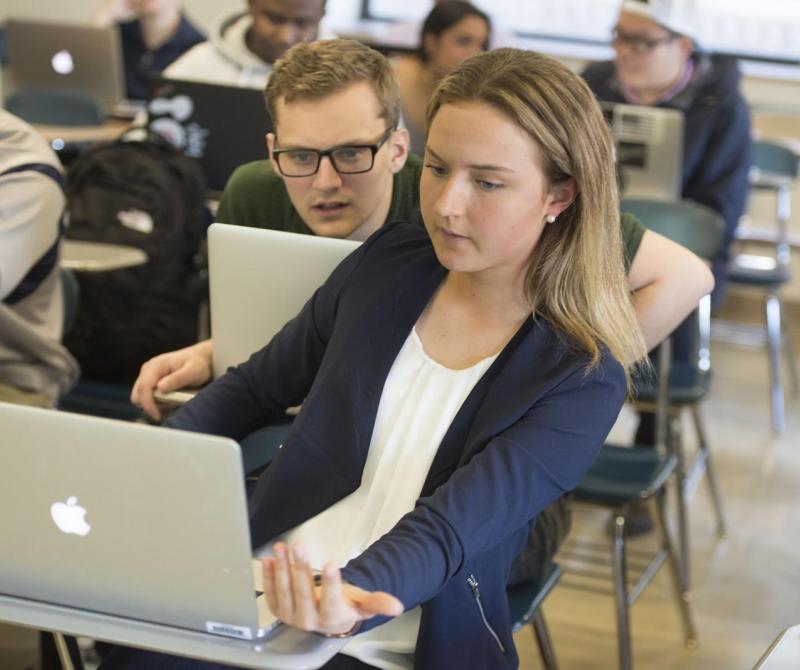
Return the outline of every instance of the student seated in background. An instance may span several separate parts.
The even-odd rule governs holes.
[[[59,272],[60,241],[63,233],[62,218],[65,204],[62,169],[58,159],[46,142],[33,128],[12,114],[0,109],[0,401],[49,407],[78,380],[78,364],[61,343],[64,308]]]
[[[324,635],[352,638],[326,668],[510,669],[518,666],[506,594],[506,577],[536,515],[561,494],[573,488],[594,459],[625,398],[631,367],[647,354],[626,281],[612,140],[600,109],[583,81],[554,59],[509,48],[472,57],[442,81],[431,101],[420,204],[424,225],[397,223],[384,226],[343,262],[299,314],[266,347],[202,391],[168,422],[172,427],[242,438],[258,422],[278,416],[289,406],[304,403],[282,450],[259,481],[252,503],[251,530],[254,543],[276,542],[264,564],[264,590],[270,608],[285,624]],[[204,663],[121,649],[109,658],[108,667],[204,667]],[[322,569],[321,585],[315,585],[314,569]]]
[[[467,58],[488,48],[491,31],[491,23],[488,16],[470,3],[462,0],[445,0],[436,4],[423,22],[420,34],[418,51],[415,55],[398,56],[394,61],[399,83],[403,119],[410,136],[412,152],[422,156],[425,146],[425,115],[428,102],[433,91],[440,80]]]
[[[695,40],[698,23],[696,12],[688,3],[675,0],[624,0],[612,39],[616,55],[614,61],[591,64],[582,75],[601,101],[668,107],[685,113],[682,196],[712,208],[724,218],[726,225],[726,251],[713,267],[716,286],[712,298],[716,306],[724,292],[728,247],[734,238],[737,226],[746,206],[749,188],[748,175],[751,162],[750,116],[748,106],[740,90],[740,75],[735,58],[721,55],[709,55],[700,50]]]
[[[310,42],[317,39],[320,22],[325,12],[325,0],[247,0],[247,12],[227,13],[212,25],[208,42],[198,45],[184,55],[165,71],[166,76],[177,79],[192,80],[225,85],[263,89],[272,70],[273,63],[295,44],[302,42]]]
[[[122,47],[127,97],[134,100],[145,100],[148,96],[148,75],[160,72],[187,51],[205,40],[204,35],[193,25],[182,11],[181,0],[105,0],[94,16],[94,24],[101,26],[118,24]]]
[[[748,177],[751,160],[750,116],[748,107],[739,89],[740,76],[735,59],[720,55],[709,56],[698,49],[694,38],[698,23],[696,13],[687,3],[676,0],[626,0],[622,4],[612,41],[616,54],[615,61],[591,64],[582,75],[598,98],[603,101],[667,107],[684,111],[685,129],[683,153],[682,197],[710,207],[722,216],[726,225],[726,250],[712,266],[715,282],[712,304],[718,306],[724,291],[729,247],[734,238],[738,222],[744,211],[749,191]],[[676,360],[687,360],[691,354],[695,323],[688,322],[675,331],[673,353]],[[641,446],[655,442],[655,422],[652,413],[643,413],[634,441]],[[629,533],[652,528],[645,506],[629,523]]]
[[[353,144],[375,145],[373,166],[365,172],[346,174],[347,166],[333,164],[329,156],[321,157],[314,173],[300,178],[283,172],[281,154],[240,167],[229,180],[217,213],[217,220],[231,224],[363,240],[387,221],[419,219],[420,160],[409,153],[407,131],[395,128],[399,117],[398,86],[389,61],[372,49],[348,40],[329,40],[294,46],[278,64],[266,90],[267,104],[277,132],[267,140],[270,149],[305,149],[300,158],[316,157],[316,152]],[[623,216],[622,229],[627,262],[631,263],[628,279],[638,317],[649,347],[662,340],[714,285],[703,262],[682,247],[644,228],[634,217]],[[144,364],[132,390],[131,400],[156,420],[162,417],[152,393],[157,389],[164,392],[206,384],[212,376],[213,341],[208,340],[189,347],[157,356]]]

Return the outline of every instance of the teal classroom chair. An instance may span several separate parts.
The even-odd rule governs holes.
[[[731,259],[727,273],[728,283],[764,290],[764,300],[766,340],[769,363],[770,388],[771,426],[774,433],[782,433],[785,427],[785,407],[784,386],[782,380],[781,357],[785,355],[795,394],[800,390],[797,364],[783,313],[781,295],[782,288],[791,281],[790,265],[790,247],[787,230],[791,212],[791,189],[800,171],[800,157],[787,147],[775,142],[757,141],[754,145],[754,165],[751,174],[751,187],[756,191],[772,193],[776,200],[774,255],[737,254]]]
[[[716,519],[717,536],[724,537],[727,530],[727,523],[707,432],[702,418],[701,407],[704,400],[709,396],[712,376],[710,349],[711,307],[710,296],[704,296],[690,318],[694,328],[695,339],[688,358],[671,361],[668,412],[667,447],[677,458],[676,477],[680,494],[677,499],[679,552],[684,590],[690,592],[690,551],[688,503],[701,479],[706,476]],[[635,214],[646,227],[687,248],[711,264],[723,253],[725,242],[725,224],[721,216],[710,208],[690,201],[664,202],[636,199],[626,199],[621,204],[621,210]],[[651,381],[639,379],[636,384],[637,394],[634,404],[640,409],[652,412],[655,402],[655,387]],[[689,460],[686,452],[682,427],[682,416],[685,411],[690,414],[698,445],[696,455]]]
[[[15,92],[6,98],[4,107],[10,112],[31,124],[37,124],[61,126],[99,126],[105,121],[104,111],[99,103],[83,94],[69,90],[42,88],[25,88]]]
[[[612,512],[613,530],[611,545],[612,588],[615,604],[617,628],[618,663],[621,670],[630,670],[633,666],[630,609],[664,563],[669,566],[672,585],[684,629],[684,637],[687,647],[696,647],[697,635],[690,606],[691,595],[684,587],[681,563],[669,532],[666,509],[666,488],[669,480],[676,471],[679,459],[666,448],[666,427],[668,418],[670,353],[670,344],[668,340],[659,347],[657,370],[659,374],[656,395],[657,448],[646,446],[624,447],[608,443],[603,445],[597,459],[575,489],[574,498],[577,503],[608,509]],[[647,557],[639,575],[634,578],[631,574],[625,528],[632,508],[640,503],[648,503],[654,515],[659,535],[659,543],[656,551]],[[567,567],[567,572],[591,579],[606,579],[606,575],[579,567]],[[587,544],[583,544],[580,551],[591,554],[593,549]]]
[[[131,389],[130,385],[103,382],[81,379],[72,390],[61,396],[58,402],[58,408],[65,411],[130,421],[136,420],[142,417],[142,411],[129,401]],[[63,334],[67,334],[75,321],[80,299],[80,287],[74,272],[62,266],[59,270],[64,299]]]
[[[522,629],[526,624],[530,623],[537,641],[543,664],[544,670],[559,670],[552,643],[541,608],[542,603],[559,581],[563,573],[562,568],[553,562],[538,582],[526,582],[508,587],[507,592],[512,623],[512,632],[515,633]]]

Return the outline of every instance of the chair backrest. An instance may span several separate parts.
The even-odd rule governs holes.
[[[621,203],[621,210],[636,215],[647,229],[652,230],[685,247],[703,259],[713,261],[723,252],[725,237],[725,226],[723,217],[709,207],[689,201],[668,202],[638,199],[624,199]]]
[[[0,66],[6,65],[8,61],[7,54],[5,32],[5,28],[4,24],[0,24]]]
[[[722,255],[725,245],[725,222],[720,214],[708,207],[691,201],[665,202],[648,200],[626,199],[621,202],[621,210],[636,215],[646,227],[683,246],[707,261],[712,262]],[[694,313],[697,326],[697,339],[692,344],[694,351],[693,359],[697,370],[704,373],[710,369],[710,313],[711,309],[710,296],[704,296],[700,301]]]
[[[31,124],[39,124],[65,126],[95,126],[100,125],[104,122],[105,114],[98,103],[85,95],[77,92],[66,90],[28,88],[16,91],[7,98],[5,105],[7,110]]]
[[[753,165],[760,173],[797,178],[800,171],[800,157],[790,148],[778,142],[765,140],[753,141]]]
[[[73,326],[77,312],[80,293],[80,287],[77,278],[72,270],[62,267],[59,270],[64,302],[63,321],[63,336],[67,335]]]

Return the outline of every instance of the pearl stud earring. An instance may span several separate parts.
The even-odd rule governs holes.
[[[550,215],[546,216],[545,221],[550,224],[555,223],[556,219],[557,219],[556,215]]]

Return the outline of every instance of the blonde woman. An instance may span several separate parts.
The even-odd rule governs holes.
[[[404,223],[385,225],[344,261],[302,311],[264,349],[204,390],[169,422],[175,427],[241,437],[256,425],[303,401],[303,406],[280,453],[259,482],[252,504],[251,528],[255,544],[274,542],[264,564],[264,588],[270,608],[284,623],[324,635],[352,637],[326,668],[502,669],[518,667],[505,591],[510,566],[528,534],[529,522],[548,504],[575,486],[594,459],[626,396],[629,369],[646,354],[625,281],[611,141],[602,115],[585,83],[556,61],[533,53],[508,49],[474,56],[441,82],[428,109],[429,132],[421,190],[421,208],[426,230]],[[194,667],[198,662],[133,651],[117,667]]]

